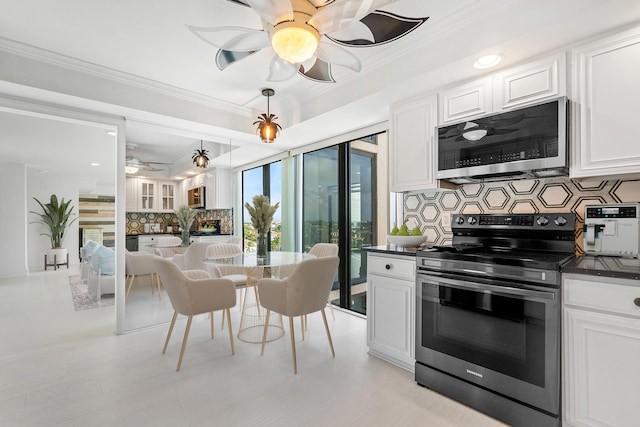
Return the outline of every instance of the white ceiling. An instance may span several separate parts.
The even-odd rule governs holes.
[[[164,162],[180,165],[163,173],[173,178],[190,166],[190,156],[203,138],[213,151],[215,144],[233,145],[233,153],[214,159],[214,164],[240,166],[304,145],[386,121],[389,103],[462,80],[486,75],[470,66],[479,54],[498,51],[506,56],[502,68],[584,39],[592,35],[640,21],[640,2],[633,0],[399,0],[381,9],[407,17],[430,17],[426,23],[400,40],[378,47],[349,49],[363,62],[360,74],[337,66],[332,69],[337,83],[315,83],[299,75],[282,83],[267,83],[268,64],[273,54],[270,48],[219,71],[213,61],[216,49],[195,37],[185,26],[237,26],[261,29],[259,16],[252,9],[222,0],[186,0],[166,1],[148,0],[112,1],[84,0],[0,0],[0,51],[38,61],[29,63],[60,67],[155,90],[163,95],[175,95],[179,101],[191,100],[221,113],[212,115],[189,111],[180,118],[169,105],[159,105],[150,120],[144,105],[136,105],[136,100],[116,92],[108,99],[82,105],[82,97],[74,94],[73,80],[59,81],[53,72],[50,79],[39,78],[32,68],[3,73],[0,61],[0,93],[41,99],[127,116],[127,142],[137,144],[135,156],[141,160]],[[69,167],[69,153],[74,153],[73,164],[75,168],[100,154],[104,163],[113,161],[113,151],[99,152],[112,145],[101,143],[107,136],[102,129],[0,111],[0,156],[4,160],[26,163],[38,168]],[[266,100],[260,93],[264,87],[273,87],[277,93],[271,99],[271,112],[277,114],[284,130],[274,145],[261,144],[254,132],[253,122],[266,108]],[[103,179],[110,179],[114,166],[110,163]]]

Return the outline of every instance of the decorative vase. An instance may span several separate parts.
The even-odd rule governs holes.
[[[183,228],[181,234],[182,238],[182,242],[181,245],[184,246],[189,246],[190,244],[190,234],[189,229],[185,229]]]
[[[260,258],[266,258],[267,254],[268,244],[268,233],[264,232],[258,232],[257,237],[256,247],[257,257]]]

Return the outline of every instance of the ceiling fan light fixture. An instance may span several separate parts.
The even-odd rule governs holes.
[[[206,168],[209,163],[210,159],[207,155],[208,151],[203,149],[203,142],[201,139],[201,146],[200,150],[196,149],[192,157],[193,162],[197,167],[202,168]]]
[[[280,58],[293,64],[298,64],[306,61],[314,55],[317,49],[320,37],[318,31],[313,27],[305,23],[296,21],[284,22],[277,25],[271,34],[271,44],[275,52]]]
[[[126,174],[134,174],[138,172],[139,168],[134,166],[125,166],[125,170]]]

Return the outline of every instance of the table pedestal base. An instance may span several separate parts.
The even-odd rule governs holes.
[[[245,289],[245,293],[243,301],[242,311],[238,337],[241,341],[251,343],[262,343],[266,313],[266,309],[259,305],[257,290],[256,286],[250,286]],[[266,340],[268,342],[281,338],[284,334],[283,324],[281,315],[273,312],[270,317]]]

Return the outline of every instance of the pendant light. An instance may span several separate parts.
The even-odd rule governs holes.
[[[208,156],[207,155],[208,151],[203,149],[203,142],[201,139],[201,146],[200,150],[196,149],[192,157],[193,162],[197,167],[202,168],[206,168],[210,160]]]
[[[257,125],[257,132],[261,139],[265,143],[273,143],[279,132],[282,129],[280,125],[275,122],[278,117],[270,113],[269,108],[269,98],[275,94],[274,90],[268,88],[262,90],[262,95],[267,97],[267,113],[264,113],[259,116],[257,121],[252,124]]]

